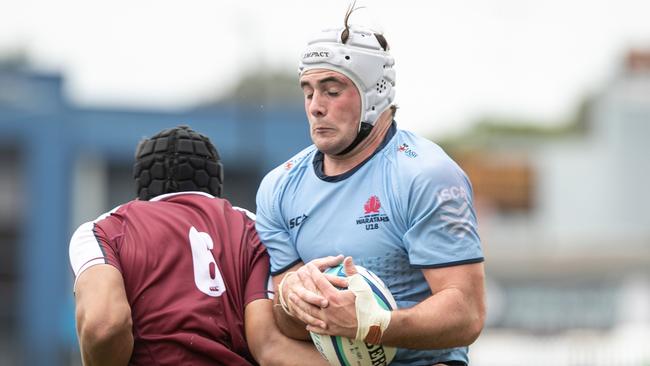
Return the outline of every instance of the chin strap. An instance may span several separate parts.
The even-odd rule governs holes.
[[[369,135],[373,128],[373,125],[365,122],[361,122],[360,125],[359,131],[356,137],[350,145],[340,152],[335,155],[338,156],[345,155],[351,151],[357,146]]]

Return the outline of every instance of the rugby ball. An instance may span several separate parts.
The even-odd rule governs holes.
[[[380,345],[369,344],[345,337],[322,335],[310,332],[311,337],[314,344],[322,356],[327,360],[330,365],[341,366],[382,366],[387,365],[391,362],[395,355],[397,350],[395,347],[387,347]],[[380,306],[387,310],[393,310],[397,308],[396,302],[388,289],[382,281],[373,273],[359,265],[356,265],[357,270],[370,286],[374,294],[375,299]],[[343,266],[339,266],[327,269],[325,273],[342,277],[346,277]]]

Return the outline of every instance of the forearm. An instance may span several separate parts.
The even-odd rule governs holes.
[[[131,309],[127,299],[121,274],[114,266],[104,264],[91,267],[81,274],[77,280],[75,296],[76,307],[75,311],[78,336],[83,364],[87,366],[108,365],[127,365],[133,349],[133,342]]]
[[[385,345],[405,348],[420,349],[436,349],[466,346],[474,342],[482,330],[484,319],[484,310],[481,304],[474,301],[460,290],[455,288],[449,288],[439,292],[411,308],[392,311],[390,324],[384,334],[381,343]]]
[[[281,333],[277,327],[272,314],[272,306],[271,302],[265,299],[261,299],[252,302],[246,306],[245,313],[245,328],[248,345],[252,355],[259,364],[263,366],[290,365],[303,365],[307,363],[317,365],[325,365],[324,360],[318,353],[312,342],[302,341],[291,339]]]
[[[80,329],[79,339],[82,359],[85,366],[122,365],[127,365],[131,356],[133,348],[133,335],[130,327],[126,324],[118,329],[101,330],[93,329]]]
[[[305,329],[306,325],[298,319],[287,314],[282,308],[278,300],[274,300],[273,313],[276,324],[282,333],[286,336],[294,339],[301,340],[310,340],[309,332]]]
[[[307,364],[315,366],[327,366],[329,365],[321,355],[320,355],[311,341],[300,341],[292,340],[286,337],[281,336],[279,337],[273,337],[265,343],[262,354],[259,360],[261,366],[301,366]]]

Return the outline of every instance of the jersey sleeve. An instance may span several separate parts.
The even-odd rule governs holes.
[[[484,261],[477,228],[477,221],[472,201],[472,191],[470,183],[464,172],[450,159],[446,158],[423,168],[411,179],[407,192],[407,215],[406,220],[408,228],[403,238],[412,266],[418,268],[436,268]]]
[[[94,265],[103,264],[110,264],[116,267],[121,272],[122,270],[115,250],[111,244],[104,231],[99,224],[101,220],[87,222],[78,227],[71,238],[69,246],[69,254],[71,266],[75,276],[75,286],[78,277],[86,270]]]
[[[270,279],[269,257],[265,247],[260,240],[255,229],[255,223],[251,220],[247,220],[245,240],[247,241],[246,246],[248,253],[250,270],[244,293],[244,303],[245,305],[255,300],[270,298],[271,290],[269,287]]]
[[[272,275],[280,274],[300,261],[300,257],[295,247],[295,244],[285,224],[280,213],[278,200],[276,199],[275,188],[277,177],[273,174],[277,171],[273,171],[263,179],[258,191],[256,199],[257,208],[256,217],[256,229],[262,242],[268,250],[270,256],[271,270]]]

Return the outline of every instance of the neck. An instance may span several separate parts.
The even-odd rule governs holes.
[[[340,175],[352,169],[373,154],[385,137],[392,123],[392,113],[391,109],[386,109],[379,117],[369,135],[351,151],[343,155],[336,155],[324,154],[323,167],[324,174],[330,176]]]

